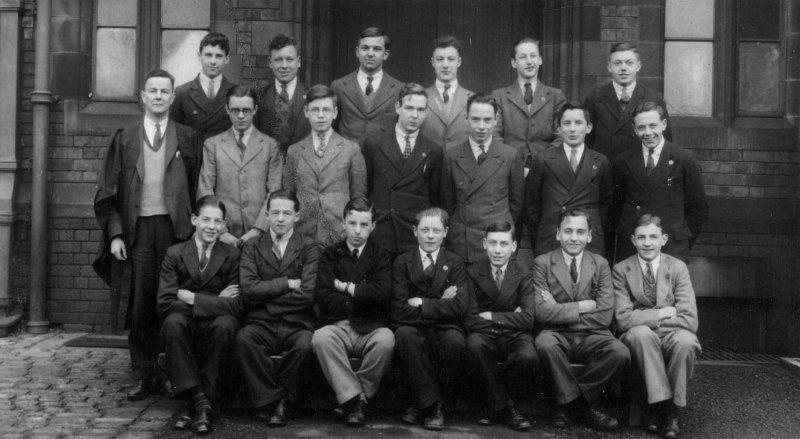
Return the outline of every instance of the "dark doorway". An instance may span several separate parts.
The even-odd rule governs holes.
[[[332,67],[333,77],[338,78],[355,70],[358,64],[355,53],[358,35],[367,26],[380,26],[390,35],[390,56],[385,66],[387,72],[401,81],[419,83],[428,87],[434,79],[430,60],[433,40],[438,36],[454,35],[462,42],[462,65],[459,71],[459,83],[470,90],[487,92],[510,83],[515,76],[510,66],[510,46],[522,36],[541,37],[542,9],[540,1],[520,0],[497,1],[479,0],[335,0],[332,9],[332,26],[333,48]]]

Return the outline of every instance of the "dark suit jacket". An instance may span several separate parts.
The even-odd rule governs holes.
[[[468,263],[485,258],[485,251],[481,245],[485,226],[496,221],[508,221],[518,225],[522,213],[525,189],[523,162],[519,152],[510,146],[501,143],[499,139],[493,139],[483,163],[479,168],[468,141],[459,146],[446,151],[443,167],[442,188],[442,205],[451,215],[451,223],[447,238],[448,249],[464,256]]]
[[[707,203],[699,164],[691,153],[670,142],[665,142],[658,162],[651,176],[647,178],[641,143],[637,148],[631,149],[619,155],[613,162],[613,170],[615,185],[615,203],[613,212],[619,215],[616,224],[618,244],[628,242],[637,219],[646,212],[661,217],[664,230],[672,240],[688,240],[691,245],[699,234],[708,216],[709,208]]]
[[[466,102],[474,93],[464,88],[459,84],[455,91],[450,98],[450,109],[448,113],[435,84],[425,90],[428,97],[428,113],[421,127],[421,133],[445,150],[459,145],[467,140],[469,126],[465,115],[466,111]]]
[[[566,97],[560,89],[550,87],[538,81],[533,94],[533,99],[530,112],[524,102],[524,97],[516,79],[512,85],[492,91],[492,95],[500,106],[500,113],[494,133],[501,138],[502,142],[519,150],[527,167],[535,154],[548,148],[548,146],[561,144],[560,137],[553,127],[554,120],[562,106],[566,103]]]
[[[615,317],[618,331],[625,332],[635,326],[646,325],[661,335],[677,329],[684,329],[696,334],[698,327],[698,319],[695,295],[686,264],[677,258],[662,253],[661,260],[656,276],[656,303],[652,303],[644,294],[643,285],[643,274],[636,254],[614,265],[613,280],[616,302]],[[676,316],[659,321],[658,316],[659,308],[670,306],[676,307]]]
[[[356,71],[341,78],[334,80],[331,86],[337,97],[339,109],[337,123],[337,131],[344,137],[361,145],[369,134],[384,124],[391,125],[396,117],[395,106],[402,84],[397,80],[384,71],[380,86],[374,93],[375,95],[373,103],[369,108],[365,105],[362,91],[358,84]]]
[[[200,83],[199,74],[195,79],[176,87],[174,101],[170,108],[170,119],[182,124],[192,127],[199,131],[203,140],[223,132],[231,127],[230,117],[225,110],[227,91],[236,85],[223,76],[220,88],[213,101],[209,101]]]
[[[605,236],[609,210],[613,202],[613,178],[609,161],[604,155],[584,147],[584,152],[576,175],[572,170],[562,146],[550,148],[536,155],[527,182],[525,218],[530,231],[535,256],[554,250],[561,245],[554,238],[561,212],[573,209],[582,209],[588,212],[593,225],[592,240],[588,247],[589,250],[602,255],[606,254]]]
[[[362,334],[367,334],[380,327],[384,327],[388,322],[391,292],[392,263],[389,254],[374,243],[370,237],[355,263],[352,259],[349,248],[344,240],[327,248],[323,251],[319,261],[315,297],[319,307],[321,325],[330,324],[347,319],[355,331]],[[345,282],[351,282],[355,284],[354,296],[337,290],[334,285],[335,279]]]
[[[416,213],[432,205],[439,205],[443,154],[441,148],[420,134],[417,138],[411,157],[407,160],[404,159],[397,141],[394,127],[383,127],[378,133],[367,138],[362,149],[367,171],[367,193],[375,208],[376,228],[369,237],[381,247],[396,254],[404,252],[416,247],[416,239],[413,235],[414,218]]]
[[[609,327],[612,322],[614,310],[614,296],[611,271],[606,260],[600,256],[584,250],[578,285],[573,287],[569,271],[560,248],[535,258],[533,268],[533,276],[535,292],[535,317],[538,327],[554,331],[577,332],[589,332],[597,334],[611,335]],[[578,302],[582,300],[595,300],[597,306],[595,310],[580,315]],[[549,291],[557,303],[553,304],[544,302],[542,291]]]
[[[472,265],[467,268],[467,274],[470,281],[471,299],[469,313],[465,320],[465,325],[470,332],[478,332],[499,335],[515,336],[520,333],[532,333],[534,322],[534,287],[532,278],[529,272],[514,261],[509,262],[505,271],[501,288],[498,288],[494,279],[493,268],[487,260]],[[488,320],[478,316],[478,314],[489,310],[492,314],[492,319]],[[521,312],[514,312],[517,307],[521,308]]]
[[[641,146],[641,142],[635,134],[633,128],[633,112],[638,104],[645,101],[654,101],[660,104],[665,110],[665,115],[668,119],[667,108],[660,93],[637,83],[630,100],[624,112],[619,102],[612,84],[609,83],[597,89],[585,99],[584,106],[590,113],[593,125],[593,131],[587,135],[587,146],[605,155],[611,160],[621,153],[633,149],[637,149]],[[671,127],[669,123],[664,133],[667,140],[672,140]]]
[[[240,279],[241,295],[245,304],[245,320],[283,321],[300,325],[309,330],[313,330],[316,318],[314,311],[314,291],[316,283],[319,246],[312,240],[304,237],[295,230],[290,238],[282,258],[279,262],[272,250],[272,238],[268,230],[257,239],[248,240],[243,247],[240,262]],[[301,291],[289,290],[288,279],[301,279]]]
[[[134,126],[116,131],[112,136],[99,177],[94,203],[94,210],[100,227],[103,232],[103,240],[100,255],[93,265],[99,276],[111,286],[113,281],[112,270],[114,258],[110,253],[110,241],[117,236],[121,236],[129,252],[134,243],[144,169],[144,160],[142,152],[144,145],[144,127],[141,121]],[[193,210],[199,172],[202,161],[202,143],[196,131],[171,120],[164,134],[164,142],[166,166],[163,186],[167,209],[172,223],[174,235],[177,241],[184,241],[195,231],[189,219]]]
[[[461,329],[469,306],[469,289],[462,259],[455,254],[441,249],[436,260],[433,279],[429,282],[423,271],[421,258],[417,247],[401,255],[395,260],[393,270],[392,303],[392,323],[394,327],[407,326]],[[441,299],[442,295],[447,288],[454,285],[458,290],[455,297],[450,299]],[[408,298],[422,297],[422,304],[419,308],[408,305]]]
[[[190,239],[167,249],[161,268],[157,302],[159,314],[162,320],[172,313],[177,312],[200,319],[228,315],[239,317],[242,311],[242,302],[240,297],[234,298],[217,297],[226,286],[239,283],[239,251],[234,247],[218,241],[213,245],[206,270],[199,270],[199,257],[195,239]],[[195,293],[195,302],[193,306],[178,299],[177,294],[179,289],[185,289]]]
[[[303,110],[305,103],[305,95],[309,89],[304,84],[298,81],[294,93],[290,102],[290,118],[288,136],[278,133],[278,123],[276,113],[276,105],[275,103],[277,94],[274,81],[269,83],[264,91],[263,96],[259,104],[259,108],[255,122],[257,128],[264,133],[276,140],[284,154],[290,145],[298,142],[310,134],[311,128]]]

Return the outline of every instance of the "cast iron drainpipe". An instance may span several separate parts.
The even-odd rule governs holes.
[[[30,274],[31,278],[30,303],[30,312],[27,331],[34,334],[48,333],[49,323],[46,319],[46,290],[47,268],[47,218],[47,146],[49,126],[49,114],[52,97],[49,88],[49,57],[51,0],[38,0],[37,7],[35,42],[35,67],[34,88],[30,95],[33,109],[33,150],[32,173],[31,226],[31,259]]]

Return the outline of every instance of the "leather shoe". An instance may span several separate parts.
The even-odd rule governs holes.
[[[558,428],[565,428],[569,422],[569,418],[566,412],[566,407],[558,405],[555,410],[552,417],[552,425]]]
[[[190,427],[192,423],[192,419],[190,411],[188,407],[184,406],[181,411],[174,425],[174,429],[179,430],[186,430]]]
[[[587,411],[587,419],[591,427],[600,430],[610,431],[616,429],[619,423],[615,418],[597,407],[590,407]]]
[[[354,427],[362,427],[365,423],[366,414],[366,410],[367,402],[356,396],[357,400],[353,405],[353,409],[348,415],[345,422],[347,426]]]
[[[497,413],[493,412],[488,412],[480,415],[475,421],[477,425],[484,426],[491,426],[495,424],[498,417]]]
[[[409,425],[413,425],[417,423],[419,419],[419,411],[415,407],[411,406],[406,408],[402,414],[400,418],[402,422]]]
[[[289,409],[288,404],[282,397],[275,406],[271,415],[268,421],[268,427],[281,427],[286,426],[289,422]]]
[[[525,431],[529,430],[532,426],[531,422],[522,415],[514,405],[508,406],[508,412],[507,425],[512,429],[518,431]]]
[[[681,435],[678,416],[674,414],[671,414],[667,417],[664,428],[662,432],[662,438],[667,439],[678,439]]]
[[[643,424],[646,430],[651,433],[655,434],[659,432],[659,411],[656,405],[652,404],[645,409]]]
[[[192,423],[192,428],[195,433],[199,435],[207,434],[212,431],[212,422],[213,414],[212,410],[210,406],[203,406],[198,410],[196,415]]]
[[[444,425],[444,417],[442,411],[441,402],[436,402],[433,406],[428,409],[428,412],[424,418],[424,428],[428,430],[437,431],[442,430]]]
[[[150,376],[137,380],[137,382],[133,389],[130,390],[127,395],[127,399],[130,401],[138,401],[143,400],[149,397],[152,392],[153,378]]]

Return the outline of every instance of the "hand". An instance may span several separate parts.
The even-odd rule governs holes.
[[[301,280],[299,279],[288,279],[288,284],[290,289],[296,291],[300,292],[301,290]]]
[[[456,285],[451,285],[450,287],[446,288],[441,297],[443,299],[451,299],[455,297],[457,293],[458,289]]]
[[[184,289],[179,289],[178,292],[177,296],[179,300],[189,305],[194,305],[194,301],[195,295],[194,293],[188,290]]]
[[[409,298],[407,302],[409,306],[416,307],[420,307],[422,304],[422,299],[418,297],[412,297],[414,298]]]
[[[486,311],[478,314],[478,316],[484,319],[488,320],[492,320],[492,314],[490,311]]]
[[[522,311],[521,306],[520,308],[519,306],[515,308],[514,312],[517,313],[521,313]]]
[[[667,306],[669,307],[660,308],[658,312],[658,316],[659,320],[663,320],[671,318],[676,316],[676,308],[672,306]]]
[[[583,300],[578,302],[579,308],[579,314],[590,312],[596,309],[596,302],[593,300]]]
[[[337,291],[341,292],[345,292],[347,284],[337,279],[334,279],[334,286]]]
[[[240,245],[242,245],[247,241],[251,239],[260,237],[261,233],[262,233],[261,230],[255,228],[251,228],[248,232],[241,236],[240,241]]]
[[[552,295],[548,290],[542,290],[540,293],[543,300],[546,304],[557,304],[557,302]]]
[[[220,236],[219,240],[225,243],[233,246],[238,247],[241,245],[241,240],[233,235],[227,232],[225,232]]]
[[[125,261],[127,258],[127,254],[126,247],[124,241],[121,237],[117,236],[118,237],[113,238],[110,244],[110,252],[117,260],[121,261]]]
[[[240,289],[239,285],[235,284],[230,284],[232,285],[229,285],[219,293],[219,297],[228,298],[233,298],[237,297],[240,293]]]

